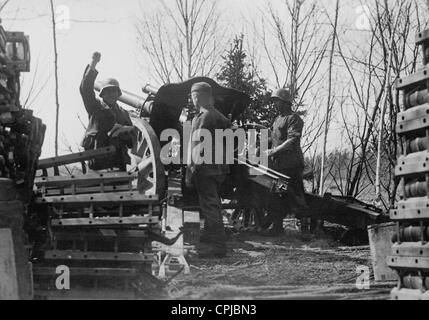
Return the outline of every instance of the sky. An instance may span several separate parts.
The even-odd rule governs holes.
[[[123,89],[142,95],[141,88],[148,82],[153,82],[149,74],[145,74],[137,43],[137,35],[135,27],[136,15],[141,9],[148,10],[157,5],[156,0],[54,0],[56,10],[66,7],[69,11],[70,25],[62,29],[60,24],[57,31],[59,68],[60,126],[60,154],[69,153],[68,145],[76,152],[84,132],[83,123],[87,125],[87,116],[78,89],[85,66],[89,63],[93,52],[98,50],[102,55],[102,60],[98,67],[100,79],[113,76],[119,80]],[[30,44],[32,56],[31,72],[23,75],[22,102],[26,99],[30,90],[32,79],[36,79],[35,89],[43,89],[35,99],[35,92],[29,97],[30,108],[34,110],[36,116],[41,118],[47,126],[47,130],[42,154],[42,158],[54,155],[55,106],[52,25],[49,0],[12,0],[1,14],[2,23],[6,30],[23,31],[30,36]],[[258,12],[266,3],[262,0],[219,0],[221,9],[225,13],[222,17],[224,23],[228,23],[235,34],[241,32],[250,33],[247,29],[248,22],[257,19]],[[341,15],[341,23],[349,23],[352,29],[359,17],[359,1],[344,0],[351,5]],[[326,0],[327,6],[334,5],[334,1]],[[272,6],[278,5],[274,1]]]

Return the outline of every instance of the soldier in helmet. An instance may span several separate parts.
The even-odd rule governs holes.
[[[300,215],[307,207],[304,195],[303,177],[304,163],[303,153],[300,144],[303,127],[303,121],[298,114],[294,113],[292,109],[293,102],[293,98],[290,92],[285,89],[278,89],[272,94],[271,101],[278,113],[272,127],[272,148],[267,151],[270,161],[272,169],[281,173],[291,178],[287,195],[287,201],[279,201],[279,199],[271,199],[269,208],[270,216],[268,224],[272,224],[272,229],[266,231],[262,234],[269,235],[281,235],[284,231],[282,223],[286,213]]]
[[[130,158],[128,154],[128,148],[132,147],[135,134],[135,129],[133,126],[128,112],[119,107],[117,102],[122,93],[119,83],[116,79],[107,79],[102,82],[102,88],[100,94],[101,101],[96,98],[94,90],[94,83],[98,73],[95,66],[101,61],[101,54],[97,52],[93,54],[91,63],[86,67],[80,87],[80,92],[86,109],[89,116],[89,123],[81,146],[86,150],[96,149],[113,145],[117,151],[116,156],[110,159],[90,161],[89,165],[90,169],[97,170],[112,168],[118,168],[123,171],[126,171],[126,165],[130,163]]]

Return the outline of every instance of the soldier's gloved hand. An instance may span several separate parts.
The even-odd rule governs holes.
[[[93,69],[95,69],[96,65],[101,61],[101,54],[98,52],[94,52],[92,58],[92,62],[91,60],[90,67]]]

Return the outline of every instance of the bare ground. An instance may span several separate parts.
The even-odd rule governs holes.
[[[395,283],[376,283],[371,279],[369,291],[357,288],[356,283],[358,277],[357,266],[368,266],[372,272],[369,247],[343,247],[326,237],[319,238],[311,237],[305,237],[295,230],[288,230],[284,236],[276,238],[261,237],[254,234],[240,234],[232,236],[228,244],[229,257],[222,259],[200,259],[188,256],[187,260],[191,267],[191,274],[185,275],[181,273],[169,282],[167,299],[189,299],[193,300],[212,299],[388,299],[390,291]]]

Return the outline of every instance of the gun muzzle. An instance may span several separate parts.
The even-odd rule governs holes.
[[[157,88],[149,84],[146,84],[142,89],[143,93],[155,95],[157,94],[158,90]]]

